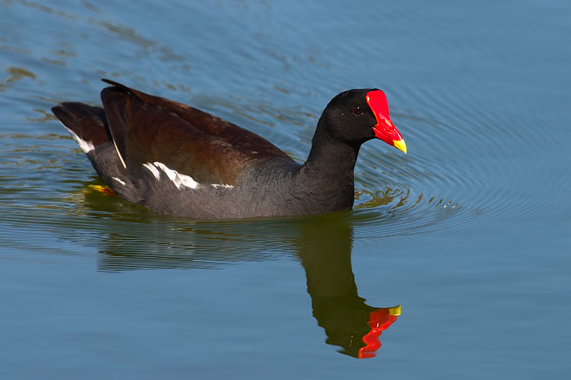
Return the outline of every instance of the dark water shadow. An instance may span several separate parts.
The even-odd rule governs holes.
[[[312,300],[313,315],[327,335],[326,343],[340,347],[339,352],[358,358],[373,358],[381,345],[379,338],[383,331],[396,321],[401,312],[401,306],[380,308],[367,305],[364,298],[359,296],[351,263],[353,236],[353,228],[346,217],[341,216],[336,219],[307,221],[302,222],[300,238],[297,242],[298,254],[306,274],[308,292]]]
[[[97,269],[110,272],[147,269],[214,269],[237,262],[272,260],[290,254],[300,260],[306,275],[308,293],[311,297],[313,315],[326,334],[326,343],[338,347],[338,352],[357,358],[373,358],[381,345],[379,337],[400,315],[401,307],[374,307],[366,304],[365,299],[359,296],[351,263],[353,240],[354,214],[345,212],[302,218],[234,221],[230,222],[194,222],[158,216],[143,209],[125,212],[123,203],[106,202],[106,211],[123,211],[105,215],[103,223],[97,223],[101,237]],[[94,194],[85,197],[86,207],[93,206],[101,213],[100,195]]]

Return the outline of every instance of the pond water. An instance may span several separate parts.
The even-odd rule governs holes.
[[[571,128],[571,2],[562,0],[481,2],[281,1],[159,1],[115,2],[5,0],[0,5],[0,379],[183,379],[219,379],[224,376],[253,379],[453,378],[562,379],[570,376],[571,260]],[[197,106],[260,134],[302,162],[306,158],[317,119],[327,102],[337,93],[348,88],[379,87],[387,93],[393,121],[406,139],[408,156],[377,141],[364,144],[356,168],[355,210],[306,218],[210,222],[200,222],[158,215],[106,193],[86,157],[50,112],[52,105],[68,100],[98,104],[102,77],[114,79],[140,90]]]

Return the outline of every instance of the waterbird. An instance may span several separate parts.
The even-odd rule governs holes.
[[[53,112],[87,156],[101,180],[123,199],[146,207],[158,213],[204,220],[237,219],[257,217],[281,217],[310,215],[352,209],[354,201],[354,169],[361,145],[366,141],[377,138],[407,154],[407,148],[403,138],[390,119],[386,94],[377,88],[348,90],[336,95],[327,105],[318,121],[309,155],[305,163],[300,164],[273,144],[256,134],[223,119],[193,107],[164,98],[147,94],[108,79],[102,80],[110,85],[101,91],[102,107],[91,106],[80,102],[64,102],[52,108]]]

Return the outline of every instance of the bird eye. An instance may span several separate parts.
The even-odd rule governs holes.
[[[353,115],[357,116],[361,116],[363,113],[363,112],[359,106],[354,106],[352,109],[352,111]]]

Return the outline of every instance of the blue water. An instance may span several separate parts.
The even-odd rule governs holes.
[[[564,1],[440,2],[261,1],[208,2],[163,1],[113,2],[11,0],[0,3],[0,356],[0,379],[168,379],[191,378],[311,379],[364,378],[435,379],[449,378],[562,379],[569,378],[571,254],[571,129],[571,3]],[[404,136],[410,153],[406,155],[377,141],[364,144],[356,168],[356,199],[354,211],[306,218],[207,223],[161,216],[105,193],[87,159],[48,110],[57,102],[69,100],[98,104],[102,77],[114,79],[140,90],[197,106],[260,134],[302,162],[306,158],[316,121],[325,105],[337,93],[348,88],[379,87],[387,93],[392,120]],[[370,359],[356,359],[371,310],[387,312],[400,304],[402,309],[380,336],[381,345]]]

